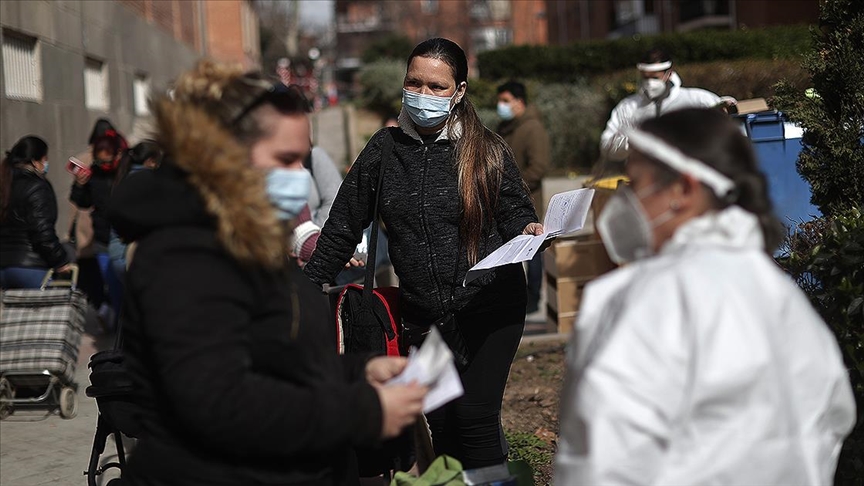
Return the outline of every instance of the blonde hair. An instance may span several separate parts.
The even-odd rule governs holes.
[[[238,118],[244,111],[272,89],[273,83],[259,72],[245,72],[239,64],[220,63],[210,60],[202,60],[191,70],[180,75],[175,82],[173,96],[175,102],[189,104],[201,108],[235,136],[239,141],[250,142],[261,136],[263,129],[258,120],[253,117]]]

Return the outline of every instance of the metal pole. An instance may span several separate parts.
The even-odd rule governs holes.
[[[198,21],[199,23],[199,40],[201,44],[200,50],[202,57],[206,57],[208,54],[208,39],[207,35],[206,12],[206,2],[199,0],[197,3],[198,7],[199,17]]]

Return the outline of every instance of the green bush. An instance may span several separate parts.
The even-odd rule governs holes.
[[[577,84],[547,84],[530,90],[533,94],[532,102],[544,116],[545,124],[551,143],[551,168],[566,171],[588,168],[599,158],[599,140],[608,115],[603,96],[596,90],[583,83]]]
[[[640,36],[610,40],[580,42],[567,46],[513,46],[478,54],[478,65],[481,77],[489,79],[502,79],[511,77],[558,82],[574,81],[587,77],[633,67],[646,50],[655,46],[668,50],[678,64],[747,58],[770,59],[796,59],[810,47],[810,39],[807,26],[784,26],[772,28],[731,31],[702,30],[684,33],[672,33],[646,37]]]
[[[469,80],[467,94],[477,109],[487,108],[495,110],[497,102],[497,87],[500,83],[485,79],[473,79]]]
[[[384,59],[366,65],[360,70],[359,79],[361,89],[360,100],[363,107],[382,114],[398,112],[401,107],[403,80],[406,72],[405,63],[401,61]]]
[[[859,416],[856,427],[844,444],[835,478],[835,485],[864,485],[864,218],[864,206],[837,213],[832,217],[818,219],[800,224],[796,232],[788,237],[785,249],[789,256],[780,260],[780,264],[791,274],[810,299],[814,306],[835,334],[847,365],[857,404]]]
[[[805,56],[804,67],[809,71],[814,89],[808,93],[789,82],[780,83],[777,88],[778,93],[776,104],[785,111],[790,121],[798,122],[805,131],[802,141],[804,147],[797,163],[798,172],[811,184],[813,202],[824,215],[864,202],[864,74],[864,3],[860,0],[831,0],[821,3],[820,29],[813,29],[814,48]]]

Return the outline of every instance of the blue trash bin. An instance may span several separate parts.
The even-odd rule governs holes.
[[[811,192],[809,184],[801,177],[796,168],[796,162],[803,147],[801,141],[803,130],[795,124],[789,123],[781,112],[764,112],[752,114],[735,116],[742,122],[742,126],[746,134],[751,140],[762,170],[766,174],[770,194],[777,216],[786,226],[793,227],[801,222],[810,220],[821,215],[820,211],[810,202]]]

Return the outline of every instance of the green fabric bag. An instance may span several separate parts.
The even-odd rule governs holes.
[[[461,462],[447,455],[441,455],[432,462],[427,470],[419,478],[411,475],[406,472],[397,472],[391,482],[391,486],[465,486],[462,476],[463,468]]]

